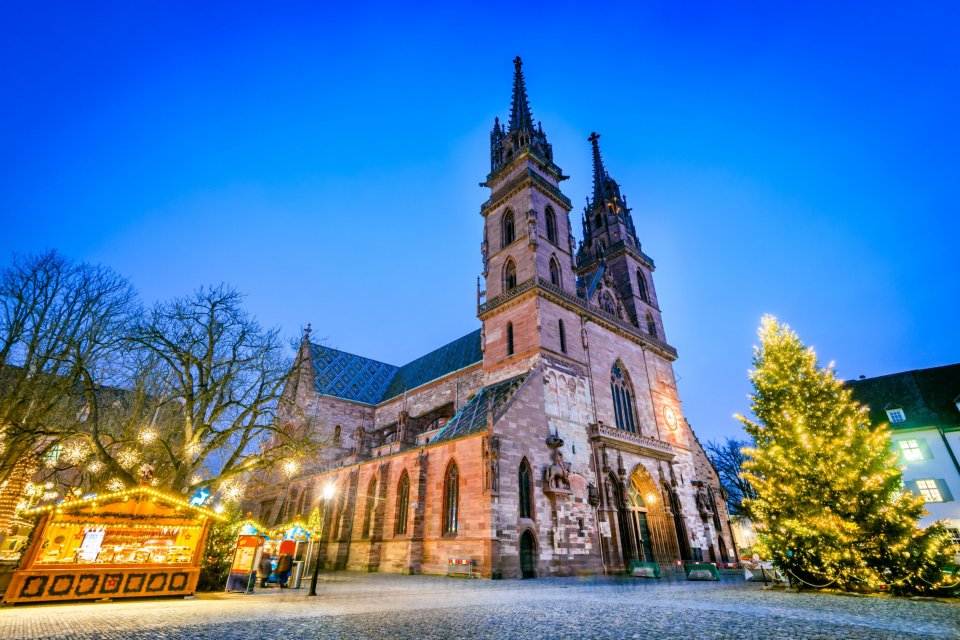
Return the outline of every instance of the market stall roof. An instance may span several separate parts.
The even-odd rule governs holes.
[[[131,497],[142,496],[148,496],[169,506],[186,509],[198,516],[204,516],[223,521],[227,518],[208,508],[190,504],[189,500],[179,495],[169,494],[148,486],[139,486],[119,491],[85,496],[81,498],[56,503],[22,511],[19,515],[31,517],[37,516],[50,512],[62,513],[97,505],[120,501]]]
[[[306,529],[304,523],[299,519],[289,523],[268,527],[252,518],[247,518],[241,527],[240,532],[241,535],[265,535],[271,538],[298,539],[298,535],[301,531],[307,540],[311,536],[310,531]]]

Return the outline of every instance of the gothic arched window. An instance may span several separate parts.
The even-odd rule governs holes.
[[[514,331],[512,322],[508,322],[506,330],[507,334],[507,355],[513,355],[514,351]]]
[[[517,285],[516,266],[512,259],[508,259],[504,267],[504,291],[508,291],[516,287]]]
[[[561,281],[559,264],[555,257],[551,257],[549,268],[550,278],[551,284],[557,286],[561,286]]]
[[[443,512],[443,533],[456,533],[458,529],[459,478],[458,469],[456,462],[452,462],[447,470],[444,483]]]
[[[645,279],[641,271],[638,269],[636,273],[638,290],[638,294],[641,299],[645,302],[649,303],[647,288],[646,284]]]
[[[370,480],[367,490],[366,502],[364,514],[364,521],[362,533],[362,537],[366,538],[371,537],[375,518],[374,516],[375,500],[377,488],[377,479],[375,477]]]
[[[515,238],[515,232],[514,215],[512,210],[507,210],[504,214],[501,220],[501,248],[503,248],[514,242]]]
[[[612,297],[608,293],[604,292],[601,298],[601,302],[603,310],[612,315],[616,315],[616,309]]]
[[[657,329],[656,324],[652,315],[650,312],[646,312],[646,318],[647,330],[650,335],[657,338]]]
[[[598,213],[595,217],[594,224],[595,222],[595,228],[598,230],[602,227],[603,223],[601,214]]]
[[[339,445],[341,440],[341,425],[336,425],[334,432],[333,441],[334,439],[334,445]]]
[[[398,486],[396,503],[395,526],[395,534],[405,534],[407,530],[407,522],[409,495],[409,477],[405,469],[401,476]]]
[[[560,349],[562,353],[567,353],[566,337],[565,332],[565,328],[564,323],[561,318],[558,322],[559,335],[560,345]]]
[[[612,366],[611,379],[611,389],[614,407],[616,425],[618,429],[634,433],[638,432],[635,416],[635,410],[633,390],[622,363],[618,361]]]
[[[545,215],[547,235],[548,240],[557,245],[557,232],[556,217],[552,208],[548,206],[545,211]]]
[[[525,457],[521,462],[519,469],[518,479],[519,491],[519,517],[524,518],[532,518],[531,499],[531,481],[531,472],[529,464]]]
[[[343,533],[342,528],[345,524],[344,519],[344,513],[346,505],[346,493],[345,488],[337,491],[338,497],[336,511],[336,518],[334,522],[334,526],[332,531],[331,536],[341,537]]]

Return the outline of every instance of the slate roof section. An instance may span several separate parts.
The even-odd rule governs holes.
[[[311,343],[311,353],[316,374],[314,387],[318,393],[374,405],[402,394],[405,390],[409,390],[463,368],[482,361],[479,329],[400,367],[335,349]]]
[[[498,413],[519,388],[528,375],[523,374],[483,388],[446,424],[442,430],[431,439],[430,444],[451,440],[484,431],[487,427],[487,414],[491,404],[494,415]]]
[[[872,424],[889,423],[886,408],[902,407],[907,421],[889,425],[893,430],[927,427],[938,425],[947,428],[960,428],[960,410],[955,403],[960,400],[960,363],[946,366],[911,371],[846,382],[852,390],[854,399],[869,407],[869,417]]]
[[[398,370],[395,366],[327,347],[311,343],[311,353],[316,374],[315,387],[318,393],[370,404],[376,404],[385,392]]]
[[[400,367],[380,401],[384,401],[402,394],[406,390],[410,390],[455,371],[482,361],[483,355],[480,348],[480,331],[479,329]]]

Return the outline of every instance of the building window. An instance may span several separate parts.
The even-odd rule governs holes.
[[[918,441],[913,439],[899,441],[899,445],[902,453],[905,460],[910,461],[919,461],[924,459],[923,452]]]
[[[647,312],[646,315],[646,321],[648,334],[656,338],[657,336],[657,329],[656,324],[653,317],[651,313]]]
[[[560,349],[562,353],[567,353],[566,338],[565,333],[565,329],[563,319],[559,320],[558,321],[559,336],[560,344]]]
[[[548,206],[545,211],[545,215],[547,235],[548,240],[554,244],[557,244],[557,233],[556,218],[553,209]]]
[[[616,309],[612,297],[608,293],[604,292],[601,298],[601,305],[604,311],[611,315],[616,315]]]
[[[501,240],[502,238],[501,248],[503,248],[514,242],[515,238],[514,215],[512,210],[507,210],[503,216],[501,222]]]
[[[508,291],[516,287],[517,285],[516,267],[513,260],[508,260],[504,267],[504,291]]]
[[[362,534],[365,539],[371,536],[374,524],[374,517],[375,499],[377,487],[377,481],[375,477],[371,479],[367,489],[366,503],[364,515],[364,521]]]
[[[399,483],[397,492],[395,522],[395,534],[406,534],[409,496],[409,476],[405,470],[401,476]]]
[[[956,528],[946,528],[947,531],[951,537],[951,540],[954,545],[960,546],[960,529]]]
[[[632,387],[622,364],[618,361],[612,366],[611,379],[611,390],[613,399],[616,427],[622,430],[634,433],[638,432],[635,415],[634,397]]]
[[[336,517],[334,521],[333,533],[331,533],[339,538],[343,536],[343,532],[342,528],[345,526],[346,522],[343,516],[346,506],[346,490],[344,489],[337,492],[338,496],[336,511]]]
[[[889,420],[892,424],[902,423],[906,421],[905,411],[901,408],[897,407],[895,408],[891,408],[885,409]]]
[[[602,226],[602,218],[601,214],[597,214],[595,217],[595,227],[598,231]]]
[[[531,474],[530,467],[525,457],[521,462],[519,469],[519,517],[524,518],[532,518],[531,501],[530,480]]]
[[[639,296],[644,302],[649,303],[647,288],[646,284],[645,279],[641,271],[638,269],[636,273],[637,280],[638,294]]]
[[[930,479],[921,479],[915,481],[918,492],[924,498],[926,502],[944,502],[943,495],[936,480]]]
[[[443,533],[456,533],[458,529],[459,478],[458,468],[455,462],[451,462],[446,474],[444,485]]]
[[[47,466],[52,467],[58,463],[63,451],[63,446],[59,444],[55,444],[44,454],[43,459]]]
[[[551,283],[556,286],[561,286],[561,282],[559,265],[555,257],[552,257],[550,261],[549,270]]]
[[[334,432],[333,441],[334,439],[334,445],[339,446],[341,439],[341,425],[336,425]]]

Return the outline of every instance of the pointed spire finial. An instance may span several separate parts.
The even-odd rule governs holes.
[[[592,143],[593,161],[594,199],[596,201],[602,197],[602,186],[606,178],[606,173],[603,164],[598,142],[600,135],[593,131],[588,139]]]
[[[515,74],[511,110],[510,127],[510,131],[520,131],[532,133],[534,131],[532,118],[525,87],[525,83],[522,71],[522,59],[518,56],[514,59],[515,69]]]
[[[304,331],[304,340],[309,341],[312,329],[311,328],[311,323],[308,323]]]

